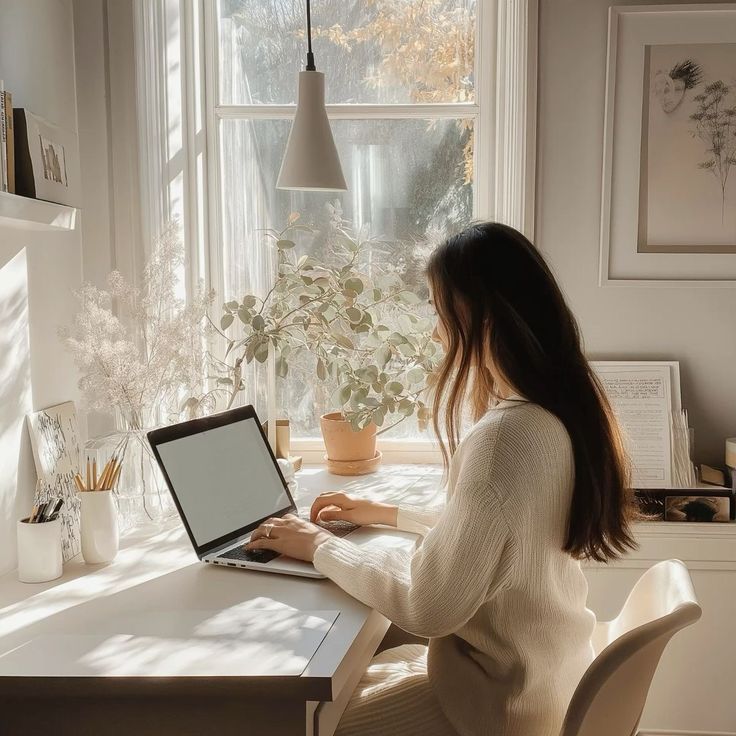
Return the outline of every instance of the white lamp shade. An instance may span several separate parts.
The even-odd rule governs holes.
[[[317,71],[300,71],[299,78],[297,109],[288,140],[276,188],[285,189],[328,191],[346,191],[347,187],[325,108],[325,84],[324,73]]]

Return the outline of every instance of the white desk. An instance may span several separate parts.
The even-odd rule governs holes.
[[[63,578],[43,585],[23,585],[11,574],[0,579],[0,654],[49,633],[104,631],[105,621],[114,616],[166,609],[187,611],[252,603],[255,607],[288,606],[301,610],[340,610],[340,615],[301,676],[273,678],[103,678],[36,680],[20,677],[0,678],[0,734],[99,736],[122,733],[126,736],[200,736],[256,733],[323,736],[332,734],[348,699],[389,625],[385,618],[349,597],[332,583],[202,565],[196,559],[179,523],[153,534],[145,529],[125,539],[122,551],[111,566],[87,567],[78,559],[66,565]],[[661,733],[736,733],[732,688],[736,673],[736,640],[732,634],[736,609],[736,524],[682,524],[650,523],[635,527],[640,548],[613,565],[584,565],[590,588],[589,605],[603,618],[613,617],[643,569],[660,560],[677,556],[689,565],[704,611],[703,620],[672,640],[654,680],[642,722],[642,734]],[[376,474],[354,479],[334,477],[315,467],[301,473],[298,503],[305,506],[317,491],[343,488],[380,499],[424,503],[439,486],[440,469],[417,466],[385,466]]]
[[[287,606],[302,611],[339,610],[338,617],[301,676],[253,677],[28,677],[19,672],[0,678],[0,734],[119,734],[145,736],[256,733],[323,736],[332,734],[354,687],[390,625],[387,619],[347,595],[331,582],[209,566],[199,563],[178,520],[163,529],[142,529],[126,537],[114,563],[104,566],[87,566],[78,558],[67,564],[60,580],[32,586],[18,582],[13,573],[0,578],[0,655],[46,635],[117,634],[108,621],[149,612],[225,609],[244,604],[260,609]],[[299,476],[298,506],[307,506],[319,491],[343,488],[382,500],[424,501],[439,484],[440,470],[418,466],[392,466],[375,475],[352,479],[333,476],[318,468],[306,468]]]

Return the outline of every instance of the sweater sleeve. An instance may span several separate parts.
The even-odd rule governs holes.
[[[414,553],[357,546],[347,539],[333,538],[321,544],[315,552],[314,566],[357,599],[379,611],[401,628],[418,636],[439,637],[456,631],[504,584],[508,567],[503,562],[505,552],[513,550],[513,540],[498,497],[491,483],[487,455],[478,462],[466,462],[461,468],[452,497],[433,528],[428,531],[423,543]]]
[[[397,523],[396,527],[400,530],[415,533],[424,537],[437,523],[443,511],[444,504],[440,505],[425,507],[407,504],[399,504],[397,512]]]

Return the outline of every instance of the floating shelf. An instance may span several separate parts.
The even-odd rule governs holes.
[[[50,231],[66,231],[75,229],[78,209],[66,206],[4,192],[0,192],[0,226],[20,229]]]

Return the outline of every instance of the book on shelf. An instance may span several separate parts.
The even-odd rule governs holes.
[[[6,113],[5,104],[6,100],[5,95],[4,82],[0,78],[0,191],[8,192],[8,177],[6,131]]]
[[[4,93],[5,104],[6,128],[6,159],[7,181],[7,191],[11,193],[15,193],[15,143],[14,120],[12,98],[12,94],[6,90]]]
[[[12,102],[12,94],[4,89],[4,82],[0,79],[0,191],[15,193],[15,145],[14,122]]]

